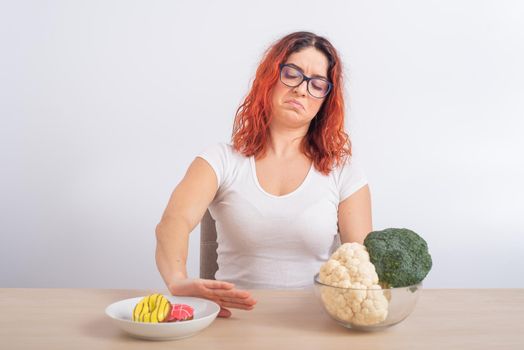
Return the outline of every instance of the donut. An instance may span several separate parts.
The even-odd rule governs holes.
[[[184,304],[173,304],[170,312],[166,320],[167,322],[171,322],[184,321],[193,319],[193,313],[194,311],[192,307],[188,305]]]
[[[150,323],[155,323],[164,322],[167,316],[171,310],[171,303],[163,295],[159,294],[153,294],[147,296],[140,300],[138,304],[134,308],[132,316],[133,321],[143,322]]]

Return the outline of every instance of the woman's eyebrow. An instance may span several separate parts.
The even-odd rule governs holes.
[[[302,68],[295,64],[291,63],[287,63],[288,65],[292,66],[297,69],[303,73],[304,73],[304,70]],[[315,74],[310,77],[315,78],[321,78],[327,80],[328,80],[327,77],[320,75]]]

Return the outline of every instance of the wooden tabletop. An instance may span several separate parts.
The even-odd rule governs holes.
[[[0,288],[0,348],[5,349],[240,349],[434,349],[524,349],[524,289],[423,289],[414,312],[404,322],[380,332],[359,332],[341,327],[327,316],[311,290],[253,290],[252,294],[258,302],[253,311],[233,310],[233,316],[228,319],[219,318],[205,330],[189,338],[178,340],[157,342],[135,339],[120,331],[104,313],[106,306],[118,300],[164,291],[142,290],[80,289],[22,289]]]

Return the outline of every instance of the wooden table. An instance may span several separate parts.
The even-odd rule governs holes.
[[[162,291],[144,290],[76,289],[21,289],[1,288],[0,293],[0,349],[230,349],[352,349],[524,349],[524,289],[423,289],[415,310],[405,321],[384,331],[367,333],[354,331],[341,327],[329,318],[315,298],[312,290],[253,290],[252,294],[258,302],[254,310],[250,311],[233,310],[233,316],[229,319],[218,318],[210,327],[192,337],[180,340],[156,342],[136,339],[128,336],[117,328],[104,313],[105,307],[115,301]]]

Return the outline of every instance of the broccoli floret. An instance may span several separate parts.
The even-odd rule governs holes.
[[[417,284],[425,278],[432,266],[432,260],[428,250],[426,241],[416,233],[408,229],[390,228],[380,231],[374,231],[368,234],[364,241],[364,244],[369,252],[370,260],[374,265],[380,281],[384,286],[393,287],[403,287]]]

